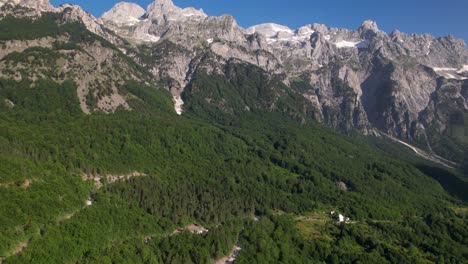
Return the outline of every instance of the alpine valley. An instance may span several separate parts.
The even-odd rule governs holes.
[[[333,28],[320,24],[311,24],[295,29],[276,24],[262,24],[242,29],[231,15],[209,16],[199,9],[178,7],[170,0],[156,0],[145,9],[134,3],[120,2],[98,19],[75,5],[52,6],[48,0],[0,0],[0,263],[295,263],[468,263],[468,50],[464,41],[451,36],[436,38],[428,34],[406,34],[396,30],[389,34],[380,30],[375,21],[366,21],[356,30]]]

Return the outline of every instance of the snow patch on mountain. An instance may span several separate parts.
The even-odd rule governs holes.
[[[281,25],[272,23],[267,23],[263,24],[257,25],[247,28],[244,33],[251,35],[255,33],[265,36],[269,45],[276,42],[286,42],[290,41],[297,42],[304,41],[310,38],[310,37],[314,32],[310,26],[305,26],[300,28],[296,30],[293,30],[286,26]]]
[[[448,79],[467,80],[468,78],[462,74],[468,72],[468,65],[463,65],[463,67],[459,69],[458,68],[442,67],[432,67],[433,70],[440,76],[442,76]]]
[[[160,37],[148,34],[146,34],[145,37],[141,38],[141,40],[148,42],[158,42],[160,39]]]
[[[178,115],[182,115],[183,111],[183,108],[184,102],[180,96],[180,95],[178,96],[173,96],[174,103],[174,107],[176,112]]]
[[[333,44],[338,48],[358,48],[358,49],[362,48],[366,48],[368,45],[368,41],[366,40],[361,40],[356,42],[343,40],[335,43]]]
[[[300,36],[309,36],[309,37],[315,32],[312,28],[311,25],[306,25],[308,26],[299,27],[301,28],[297,29],[296,34]]]
[[[446,71],[455,71],[459,70],[457,68],[437,67],[433,67],[433,70],[437,72]]]
[[[258,33],[264,36],[269,38],[274,37],[276,37],[279,32],[282,32],[293,35],[294,31],[289,28],[289,27],[277,24],[271,23],[267,23],[263,24],[257,25],[247,28],[246,31],[247,34],[251,34]]]
[[[468,72],[468,65],[464,65],[461,69],[456,72],[460,74],[467,72]]]

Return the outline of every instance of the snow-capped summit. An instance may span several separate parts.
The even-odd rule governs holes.
[[[101,20],[104,21],[111,21],[117,24],[128,25],[132,25],[137,23],[141,20],[139,19],[144,16],[146,12],[142,7],[135,3],[125,2],[120,2],[115,5],[112,9],[102,15]]]

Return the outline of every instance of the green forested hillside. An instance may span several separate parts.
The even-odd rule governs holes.
[[[428,245],[435,246],[443,241],[450,250],[442,251],[448,260],[466,257],[464,220],[457,217],[452,209],[463,207],[434,180],[411,165],[381,153],[361,139],[344,136],[313,125],[302,126],[279,115],[263,113],[234,118],[227,124],[212,125],[194,116],[180,117],[164,106],[169,99],[164,93],[150,94],[150,87],[141,92],[135,83],[128,85],[129,90],[142,97],[156,96],[160,102],[156,108],[143,100],[134,100],[134,106],[145,111],[120,111],[113,114],[85,115],[77,111],[76,94],[66,92],[72,84],[43,81],[35,88],[23,87],[21,82],[2,81],[1,96],[14,102],[14,108],[3,107],[1,113],[2,187],[2,214],[5,228],[2,232],[2,254],[9,257],[23,241],[28,245],[20,254],[7,258],[6,262],[61,262],[65,259],[86,262],[151,259],[160,263],[188,263],[185,257],[196,263],[225,255],[237,240],[240,229],[244,226],[242,241],[246,244],[239,261],[257,258],[258,263],[271,263],[269,259],[255,253],[258,246],[263,247],[266,255],[289,254],[293,264],[308,260],[328,260],[337,249],[344,259],[360,258],[368,246],[361,236],[383,240],[383,252],[375,251],[364,259],[401,260],[410,244],[419,252],[415,257],[429,261],[440,254],[428,250]],[[352,225],[358,233],[343,234],[340,230],[352,227],[332,225],[323,231],[332,241],[306,240],[295,227],[293,215],[336,210],[358,222]],[[91,182],[82,182],[81,174],[125,174],[137,170],[148,175],[108,185],[95,192]],[[289,227],[294,229],[292,241],[283,245],[270,244],[278,234],[254,233],[267,221],[279,221],[278,225],[284,225],[279,219],[288,219]],[[199,223],[212,230],[207,237],[193,235],[169,236],[177,226],[184,226],[191,223]],[[422,241],[410,242],[401,237],[405,226],[414,225],[430,228],[434,217],[443,222],[440,229],[410,229]],[[84,208],[84,202],[91,192],[95,193],[93,206]],[[315,255],[300,243],[322,248],[323,252]],[[341,237],[347,241],[347,247],[342,248],[333,241]],[[342,191],[334,184],[339,181],[348,185],[348,191]],[[265,216],[260,223],[249,221],[256,214]],[[271,210],[279,210],[287,215],[271,214]],[[144,243],[145,237],[154,237],[151,243]],[[281,253],[286,245],[293,253]],[[397,237],[386,241],[387,232]],[[62,218],[69,213],[76,213],[69,219]],[[20,186],[31,179],[29,187]],[[193,252],[206,252],[199,256]]]
[[[260,73],[244,65],[232,65],[235,74],[230,83],[220,82],[219,78],[200,75],[201,83],[213,83],[219,91],[206,90],[213,98],[227,96],[242,98],[233,108],[248,106],[252,111],[240,112],[236,115],[217,112],[187,90],[187,111],[182,117],[173,112],[171,97],[165,90],[130,79],[119,89],[125,93],[132,111],[120,109],[110,114],[96,113],[85,115],[80,109],[74,80],[58,82],[46,77],[36,81],[34,87],[26,80],[0,79],[0,253],[6,263],[209,263],[229,254],[236,243],[242,246],[237,262],[243,263],[464,263],[468,258],[468,234],[465,202],[453,195],[433,176],[411,162],[377,149],[364,138],[343,135],[312,123],[300,124],[301,118],[290,111],[292,95],[277,104],[279,111],[267,112],[255,108],[264,94]],[[203,234],[193,234],[183,228],[196,223],[209,230]],[[349,224],[338,224],[329,211],[335,211],[350,218]],[[128,175],[137,172],[139,176],[113,182],[111,176]],[[97,177],[97,184],[88,178]],[[251,76],[241,76],[246,70]],[[247,86],[255,90],[241,90]]]

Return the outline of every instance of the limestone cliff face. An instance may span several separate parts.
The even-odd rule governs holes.
[[[380,30],[375,21],[366,21],[356,30],[333,28],[318,24],[313,24],[294,29],[271,23],[253,26],[246,29],[240,27],[232,16],[209,16],[201,10],[177,7],[171,0],[157,0],[149,5],[146,10],[133,3],[119,3],[98,20],[77,6],[66,5],[53,9],[47,1],[3,0],[0,4],[19,4],[36,10],[40,13],[46,11],[61,13],[62,22],[78,21],[84,24],[90,31],[103,37],[118,46],[126,54],[148,70],[157,81],[163,82],[175,97],[191,98],[188,93],[200,92],[203,87],[184,91],[201,72],[228,79],[234,64],[251,65],[260,69],[264,80],[279,80],[282,85],[276,84],[271,87],[271,104],[262,104],[266,111],[277,111],[276,102],[280,102],[288,94],[296,101],[295,116],[300,116],[305,121],[313,119],[344,131],[358,130],[365,134],[377,129],[383,132],[426,148],[441,152],[441,138],[447,136],[453,139],[451,145],[466,141],[460,129],[467,126],[468,51],[464,42],[451,36],[439,38],[426,34],[406,34],[396,30],[389,34]],[[243,111],[249,111],[252,105],[240,104]],[[284,93],[283,84],[289,91]],[[228,102],[221,102],[225,107]]]
[[[396,30],[390,34],[380,31],[375,21],[366,21],[356,30],[332,28],[319,24],[307,25],[295,30],[284,26],[270,23],[254,26],[247,29],[240,28],[231,16],[209,17],[201,10],[177,8],[170,0],[159,0],[151,4],[145,14],[131,25],[117,26],[115,21],[102,22],[120,32],[125,32],[124,37],[139,43],[156,43],[166,41],[177,44],[184,52],[170,52],[161,60],[151,66],[154,74],[171,78],[170,86],[177,95],[190,83],[193,74],[200,66],[196,58],[207,52],[213,53],[220,58],[209,67],[212,72],[224,73],[222,65],[231,60],[254,65],[279,78],[294,91],[300,93],[311,109],[309,117],[333,127],[348,131],[356,129],[366,134],[375,128],[396,137],[411,141],[422,146],[433,146],[435,136],[449,133],[451,119],[440,113],[440,105],[449,104],[465,116],[467,110],[466,96],[461,96],[464,90],[460,88],[457,96],[446,96],[447,85],[441,83],[465,86],[468,78],[468,52],[464,42],[453,37],[435,38],[430,35],[405,34]]]
[[[98,23],[97,19],[87,12],[83,10],[80,6],[74,5],[65,4],[60,6],[56,9],[56,12],[62,13],[61,20],[62,18],[62,22],[79,22],[85,25],[88,30],[98,35],[105,36],[105,31],[102,25]]]
[[[102,15],[100,19],[102,21],[108,21],[111,23],[115,23],[119,25],[132,25],[137,23],[141,20],[138,20],[147,12],[143,8],[138,5],[134,3],[124,2],[120,2],[115,5],[112,9]]]
[[[8,5],[15,6],[19,5],[20,6],[26,7],[40,12],[47,11],[51,11],[55,8],[50,4],[49,0],[0,0],[0,7]]]

